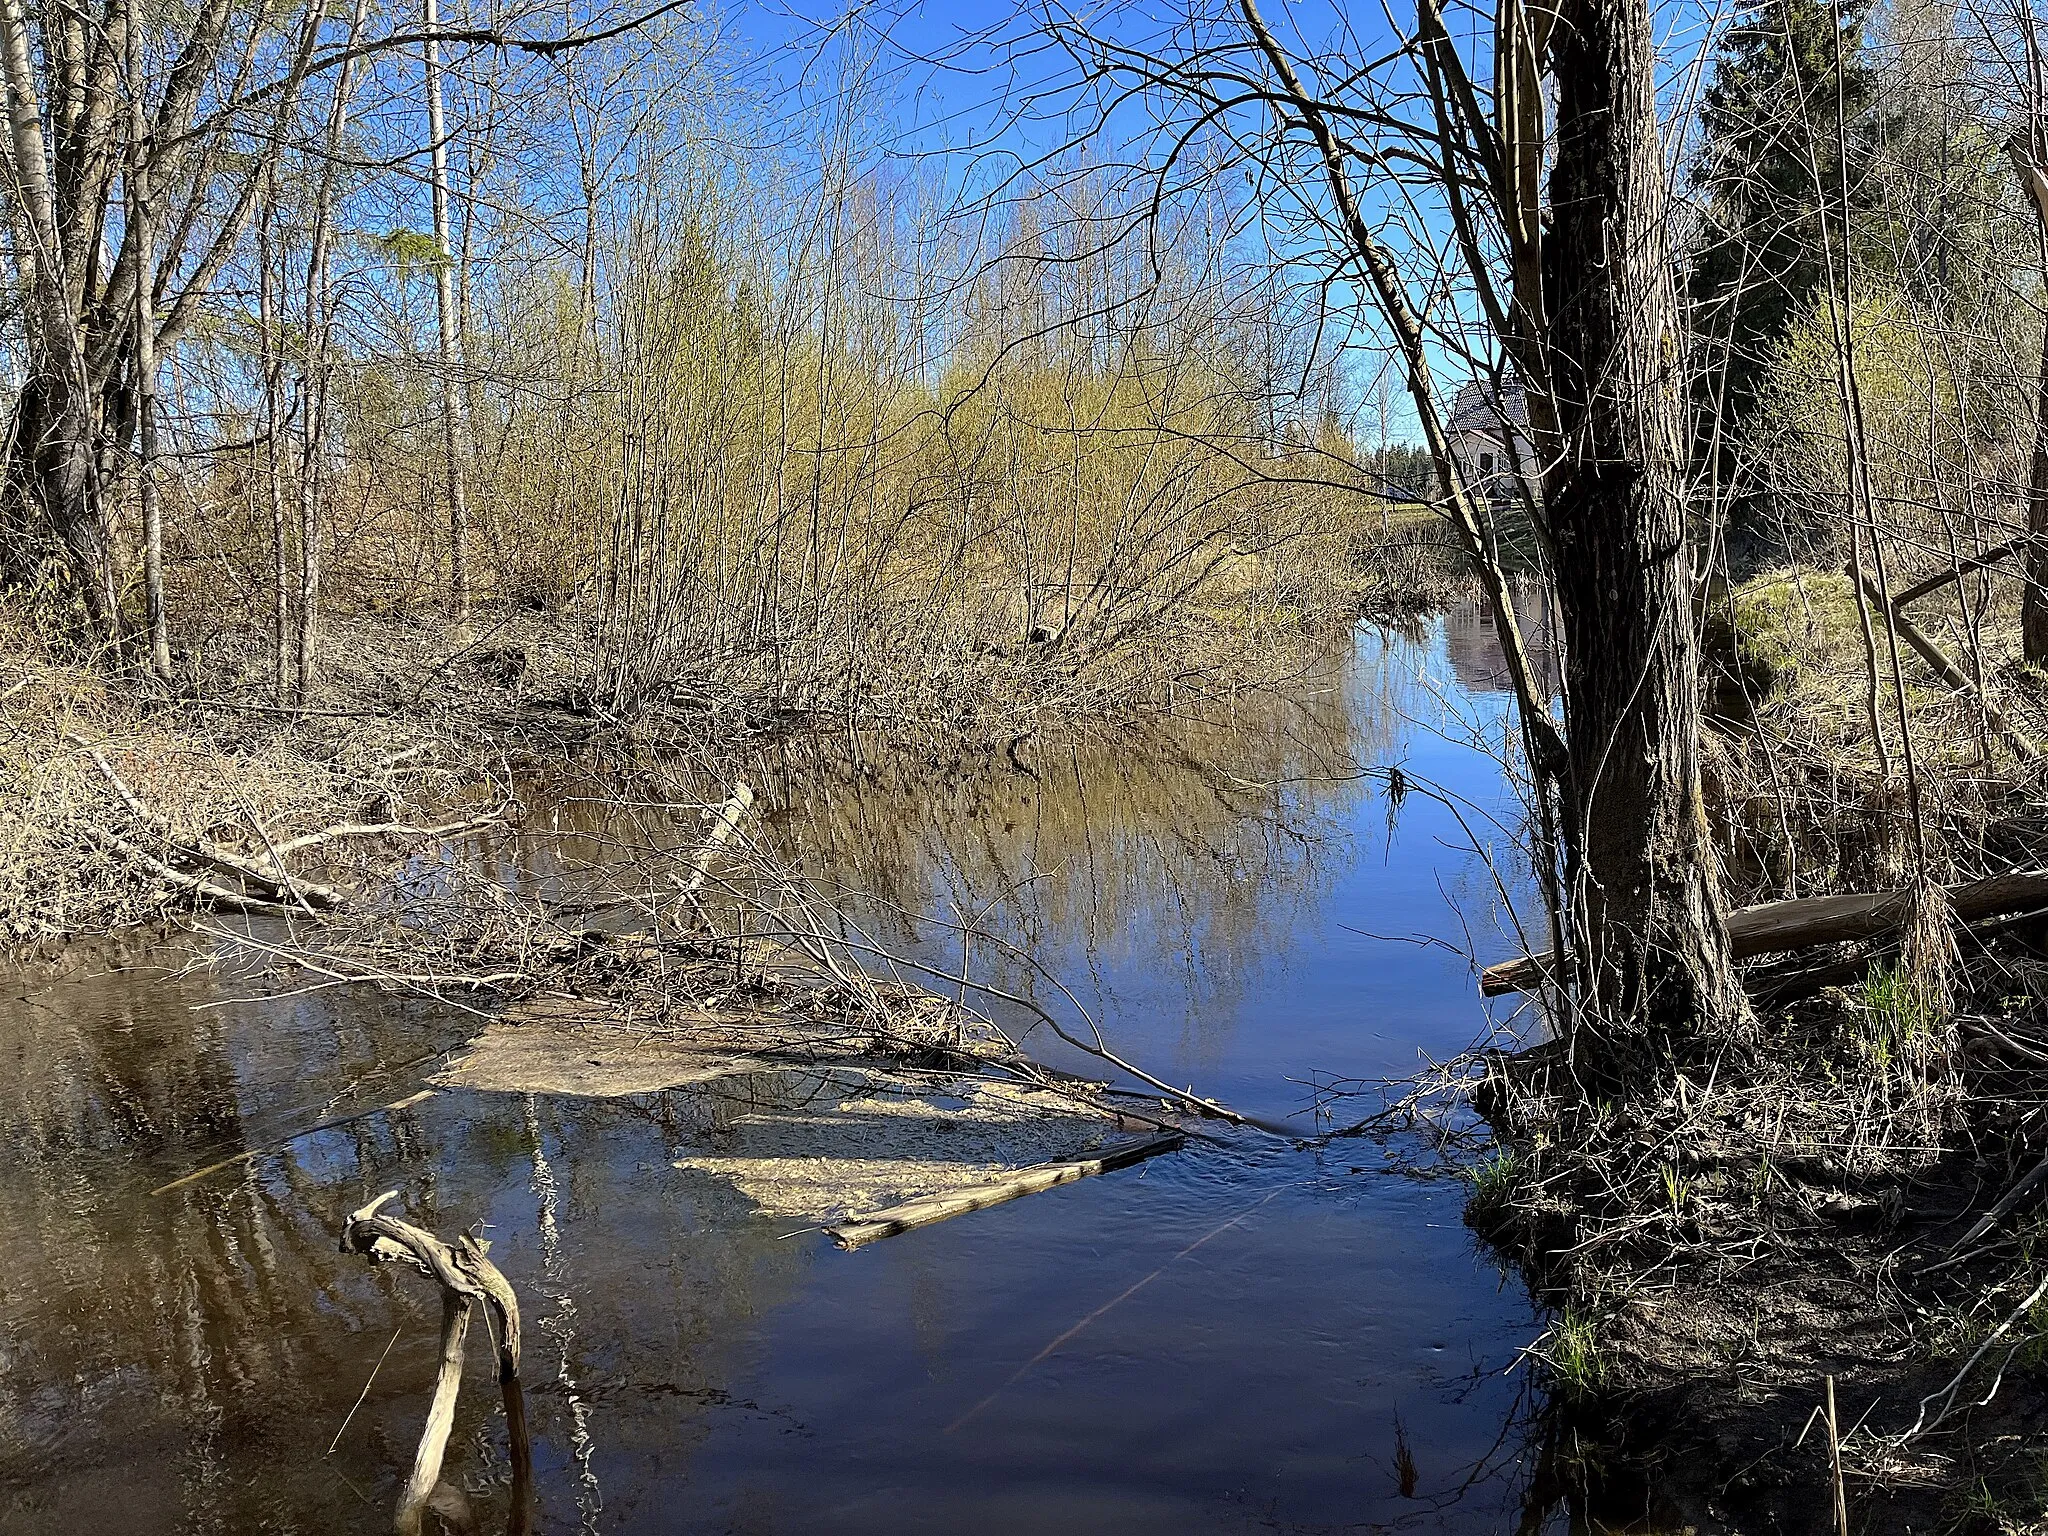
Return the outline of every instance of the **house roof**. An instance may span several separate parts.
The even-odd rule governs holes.
[[[1527,402],[1520,383],[1511,378],[1497,393],[1494,381],[1481,379],[1469,381],[1459,389],[1453,401],[1448,425],[1450,432],[1483,434],[1498,437],[1504,425],[1525,432],[1528,424]]]

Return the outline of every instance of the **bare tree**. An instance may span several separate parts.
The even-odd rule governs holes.
[[[620,35],[684,4],[673,0],[610,26],[546,37],[517,36],[506,24],[401,30],[366,37],[367,15],[349,19],[342,37],[319,47],[329,19],[324,7],[249,15],[230,0],[206,0],[174,12],[140,12],[127,0],[96,0],[34,16],[23,0],[0,5],[0,82],[6,93],[7,132],[0,140],[0,180],[22,303],[26,380],[14,405],[0,576],[30,581],[47,545],[59,549],[88,631],[105,642],[119,638],[122,626],[111,478],[136,439],[148,387],[139,375],[140,312],[151,317],[147,348],[162,359],[205,308],[222,273],[236,260],[261,188],[297,137],[296,104],[309,76],[332,73],[344,84],[384,54],[447,43],[547,57]],[[332,160],[342,146],[331,132],[312,154]],[[267,134],[252,125],[273,112],[278,125]],[[435,153],[445,193],[445,145]]]
[[[438,0],[423,0],[423,25],[429,35],[424,47],[435,271],[439,381],[449,525],[449,609],[458,622],[466,618],[471,604],[467,554],[469,512],[465,461],[468,449],[465,398],[457,375],[461,351],[455,290],[454,248],[450,228],[448,159],[439,29]]]
[[[1225,171],[1252,183],[1253,218],[1289,224],[1268,246],[1319,264],[1326,293],[1364,295],[1352,323],[1388,337],[1438,473],[1438,502],[1473,560],[1502,636],[1539,785],[1539,821],[1557,837],[1559,990],[1568,1021],[1660,1039],[1741,1028],[1748,1012],[1730,960],[1701,783],[1697,649],[1679,437],[1676,313],[1671,285],[1667,170],[1660,142],[1651,20],[1645,0],[1567,0],[1555,12],[1504,0],[1477,41],[1460,44],[1435,0],[1420,0],[1414,34],[1374,53],[1344,31],[1326,47],[1275,30],[1250,0],[1230,12],[1188,11],[1167,33],[1132,42],[1106,23],[1043,12],[1038,25],[1080,64],[1091,128],[1136,105],[1150,111],[1154,155],[1133,169],[1158,189],[1186,176],[1193,145],[1223,136]],[[1534,455],[1523,500],[1557,590],[1565,649],[1563,729],[1553,720],[1515,624],[1492,506],[1473,491],[1447,431],[1444,364],[1498,384],[1511,379],[1526,387]]]
[[[2048,668],[2048,333],[2045,333],[2036,396],[2035,427],[2025,508],[2028,545],[2024,565],[2025,582],[2022,600],[2022,648],[2027,662]],[[2027,114],[2027,128],[2009,138],[2007,146],[2021,185],[2036,210],[2041,273],[2048,283],[2048,83],[2044,83],[2042,57],[2032,16],[2023,17]]]

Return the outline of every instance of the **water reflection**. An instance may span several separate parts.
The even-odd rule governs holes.
[[[277,1147],[324,1112],[399,1098],[469,1023],[416,1002],[339,992],[247,1003],[248,977],[169,973],[194,953],[176,946],[82,957],[66,975],[16,977],[0,1006],[9,1071],[0,1083],[0,1216],[12,1238],[0,1285],[0,1530],[313,1531],[382,1527],[423,1411],[439,1317],[430,1287],[335,1252],[342,1216],[387,1187],[444,1236],[474,1226],[522,1295],[529,1319],[528,1373],[543,1531],[1415,1529],[1560,1529],[1546,1493],[1525,1509],[1537,1461],[1511,1365],[1533,1319],[1463,1232],[1458,1187],[1386,1178],[1367,1144],[1307,1153],[1273,1142],[1190,1153],[848,1255],[760,1216],[718,1179],[672,1166],[717,1117],[703,1096],[672,1091],[619,1102],[454,1093]],[[924,918],[973,909],[1071,983],[1121,1046],[1167,1073],[1266,1112],[1298,1110],[1311,1069],[1369,1076],[1459,1048],[1481,1023],[1466,964],[1437,948],[1374,943],[1357,930],[1458,932],[1442,886],[1477,879],[1451,819],[1413,803],[1394,821],[1364,767],[1393,760],[1478,799],[1500,792],[1485,755],[1415,728],[1444,693],[1483,717],[1499,703],[1458,690],[1458,660],[1442,628],[1415,642],[1370,637],[1290,702],[1255,700],[1142,743],[1020,747],[1023,770],[875,768],[834,779],[791,760],[773,775],[781,848],[826,880],[877,894],[902,943],[954,954]],[[501,879],[540,883],[633,839],[695,836],[687,816],[570,799],[535,820],[557,830],[496,854]],[[480,1366],[467,1386],[449,1463],[490,1519],[503,1509],[502,1427]],[[236,1169],[152,1198],[156,1185],[242,1148],[275,1148]]]
[[[1513,686],[1493,611],[1475,594],[1447,608],[1443,620],[1448,658],[1459,685],[1472,693],[1504,693]],[[1552,597],[1547,582],[1529,573],[1510,577],[1510,601],[1536,677],[1547,698],[1556,696],[1561,689],[1556,623]]]

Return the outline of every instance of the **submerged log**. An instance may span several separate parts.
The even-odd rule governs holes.
[[[1874,893],[1853,893],[1776,901],[1743,909],[1730,916],[1727,927],[1732,956],[1737,959],[1794,951],[1822,944],[1873,939],[1899,931],[1911,910],[1910,888]],[[1956,920],[1967,923],[2048,904],[2048,871],[2011,872],[1947,888],[1948,899]],[[1481,974],[1481,994],[1495,996],[1524,990],[1546,979],[1552,958],[1547,952],[1519,957],[1487,967]]]
[[[926,1196],[827,1228],[838,1247],[849,1249],[1078,1180],[1118,1169],[1183,1146],[1186,1138],[1178,1132],[1115,1141],[1093,1153],[1016,1170],[982,1184]]]
[[[151,1190],[148,1195],[153,1198],[205,1178],[212,1174],[284,1149],[297,1141],[324,1131],[355,1123],[376,1115],[401,1112],[434,1097],[435,1089],[425,1089],[392,1102],[320,1121],[315,1124],[281,1139],[239,1152],[174,1179]]]

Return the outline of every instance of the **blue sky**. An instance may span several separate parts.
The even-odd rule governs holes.
[[[834,90],[847,56],[861,57],[882,87],[869,150],[881,161],[894,154],[931,168],[935,151],[974,151],[943,162],[948,179],[988,178],[1070,142],[1073,128],[1058,115],[1062,94],[1047,87],[1075,78],[1069,59],[1040,46],[1031,20],[1014,0],[886,0],[850,8],[830,0],[731,0],[718,14],[720,29],[749,60],[744,75],[767,99],[813,100]],[[1264,0],[1262,10],[1284,43],[1300,39],[1311,51],[1359,61],[1384,52],[1396,27],[1411,24],[1414,0],[1348,5],[1339,0]],[[1699,86],[1703,45],[1734,0],[1653,0],[1663,44],[1664,92],[1672,113],[1682,119]],[[1401,392],[1374,386],[1383,357],[1369,339],[1372,326],[1352,307],[1348,282],[1331,288],[1331,335],[1356,338],[1345,368],[1355,399],[1388,399],[1388,431],[1397,441],[1413,434],[1413,414]],[[1099,32],[1136,42],[1185,12],[1182,0],[1073,0],[1065,16],[1090,19]],[[1453,34],[1475,37],[1474,69],[1484,72],[1491,0],[1476,0],[1464,10],[1447,0]],[[1387,205],[1427,240],[1434,218],[1427,208],[1407,209],[1392,199]],[[1311,286],[1329,266],[1329,251],[1309,252],[1295,280]],[[1125,115],[1126,132],[1141,133],[1148,124],[1136,113]],[[1036,112],[1017,109],[1037,91]],[[1219,0],[1203,8],[1228,13]]]

